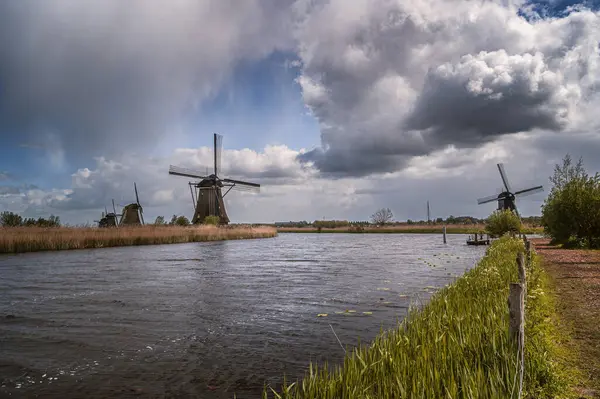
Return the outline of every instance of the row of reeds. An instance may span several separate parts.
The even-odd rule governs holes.
[[[0,228],[0,253],[18,253],[40,251],[47,251],[141,245],[169,244],[195,242],[225,240],[261,238],[275,237],[278,231],[270,227],[250,227],[244,226],[226,227],[207,226],[203,225],[186,227],[172,226],[155,226],[108,228],[42,228],[30,227]]]
[[[516,344],[509,338],[507,300],[510,282],[518,281],[516,258],[518,252],[524,250],[523,241],[504,237],[493,244],[478,265],[452,284],[442,289],[421,309],[413,308],[396,329],[381,334],[369,345],[349,350],[343,364],[334,367],[310,365],[308,373],[302,380],[274,388],[266,387],[262,398],[322,398],[504,398],[517,397],[515,382],[517,351]],[[554,397],[565,390],[565,379],[558,371],[555,363],[553,341],[557,341],[557,331],[547,317],[553,313],[553,306],[544,291],[545,279],[534,254],[529,272],[527,305],[526,339],[525,397],[546,398]]]
[[[324,228],[320,229],[313,227],[278,227],[277,231],[283,233],[315,233],[319,232],[324,233],[385,233],[442,234],[444,226],[440,225],[396,225],[392,226],[374,227],[369,226],[361,228],[352,227]],[[446,230],[447,234],[473,234],[485,231],[485,225],[479,224],[477,225],[446,225]],[[543,234],[543,228],[525,225],[522,231],[525,234]]]

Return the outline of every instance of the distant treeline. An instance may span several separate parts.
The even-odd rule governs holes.
[[[48,219],[40,217],[38,219],[30,218],[23,218],[22,216],[12,212],[5,211],[0,214],[0,226],[5,227],[61,227],[60,219],[58,216],[50,215]]]
[[[277,227],[292,227],[299,228],[303,227],[326,228],[334,228],[356,226],[370,226],[375,225],[368,221],[329,220],[317,220],[313,222],[301,221],[277,222],[273,224]],[[415,225],[439,225],[443,224],[462,225],[471,225],[484,224],[487,219],[481,219],[469,216],[460,216],[456,217],[451,215],[447,218],[438,218],[429,222],[422,220],[413,220],[409,219],[403,223],[399,221],[387,223],[388,226]],[[541,226],[541,217],[534,216],[522,217],[522,222],[527,225],[534,227]]]

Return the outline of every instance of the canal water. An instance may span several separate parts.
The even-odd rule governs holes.
[[[342,361],[344,353],[331,329],[347,347],[373,339],[382,328],[391,328],[404,317],[410,304],[422,304],[436,291],[476,264],[486,248],[465,245],[466,235],[449,235],[445,246],[440,235],[408,234],[282,234],[272,239],[99,249],[0,256],[0,397],[86,398],[127,397],[162,398],[233,398],[259,398],[264,384],[279,384],[284,374],[291,380],[303,376],[310,361],[334,363]]]

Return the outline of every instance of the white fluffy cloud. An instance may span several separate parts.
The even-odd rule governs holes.
[[[296,151],[284,145],[268,145],[261,153],[248,149],[223,151],[221,158],[222,177],[251,179],[256,178],[269,179],[270,182],[284,181],[289,183],[292,179],[305,178],[311,175],[315,175],[315,171],[309,167],[304,166],[297,162],[297,157],[302,154],[304,150]],[[171,161],[178,166],[191,168],[203,173],[210,174],[213,170],[213,148],[203,147],[199,149],[177,149]]]
[[[450,146],[477,148],[504,135],[540,130],[564,132],[570,134],[589,122],[591,109],[598,106],[600,14],[584,10],[576,11],[564,18],[528,21],[517,14],[517,9],[493,2],[422,0],[412,2],[385,0],[347,2],[338,0],[330,0],[302,9],[303,23],[298,30],[299,54],[303,67],[300,79],[305,102],[321,125],[323,146],[300,156],[303,161],[311,161],[321,170],[330,174],[360,176],[403,169],[416,156],[425,156]]]

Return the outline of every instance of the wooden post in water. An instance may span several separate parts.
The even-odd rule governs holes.
[[[443,243],[445,244],[447,243],[446,234],[446,226],[444,226],[443,229]]]

